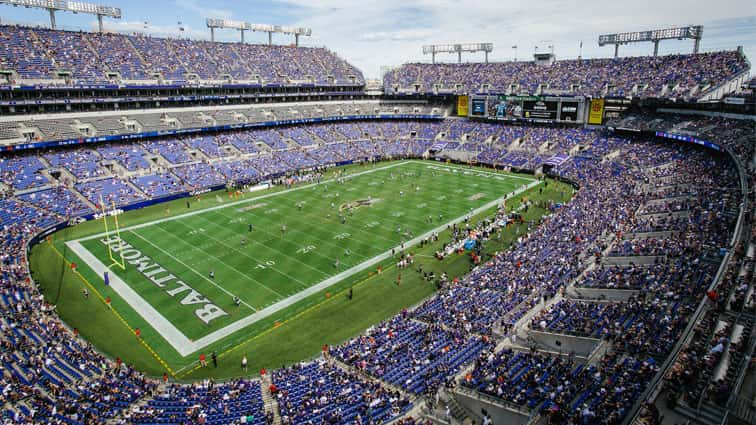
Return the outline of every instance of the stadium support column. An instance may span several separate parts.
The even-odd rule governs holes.
[[[298,47],[299,47],[299,34],[294,34],[295,38],[295,46]]]
[[[103,15],[99,14],[97,14],[98,24],[99,32],[102,33],[103,33]]]
[[[461,51],[458,51],[458,63],[462,64],[461,63]]]
[[[653,56],[658,56],[658,52],[659,44],[660,40],[654,40],[654,51]]]
[[[245,43],[245,39],[244,34],[245,30],[244,29],[240,29],[241,37],[241,43],[243,44]]]
[[[272,32],[268,32],[268,45],[271,46],[272,46]]]
[[[214,28],[212,27],[210,27],[211,37],[211,41],[213,42],[215,41],[214,34]]]
[[[488,51],[485,51],[485,63],[488,63]]]
[[[56,29],[56,28],[55,9],[48,9],[50,17],[50,21],[51,27],[52,29]]]
[[[435,51],[431,53],[432,55],[432,63],[435,64]]]
[[[615,44],[615,46],[614,57],[617,58],[618,56],[618,54],[619,44]]]
[[[694,49],[693,53],[696,54],[700,53],[699,52],[701,38],[698,38],[694,39]]]

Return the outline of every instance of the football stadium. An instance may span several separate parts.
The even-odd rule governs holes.
[[[583,19],[591,39],[573,43],[574,57],[558,42],[533,38],[533,56],[485,23],[460,41],[423,28],[446,7],[438,3],[391,7],[362,5],[376,20],[415,19],[416,30],[366,32],[331,39],[320,34],[342,31],[328,24],[358,6],[349,2],[274,1],[259,16],[290,20],[254,24],[243,2],[165,1],[171,12],[140,1],[97,4],[64,0],[0,0],[0,375],[3,424],[135,424],[662,425],[756,425],[756,300],[754,270],[756,263],[756,83],[747,54],[756,36],[754,5],[736,0],[738,13],[718,24],[672,26],[605,25],[600,11]],[[504,4],[462,1],[459,6],[496,19]],[[158,15],[193,14],[167,29]]]

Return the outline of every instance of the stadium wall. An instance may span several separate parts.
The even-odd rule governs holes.
[[[749,75],[749,70],[745,70],[745,71],[729,80],[722,82],[717,86],[705,92],[697,101],[699,103],[704,103],[721,100],[726,95],[735,91],[747,83]]]
[[[423,115],[397,114],[395,115],[356,115],[333,117],[272,121],[226,125],[218,126],[156,131],[128,134],[94,137],[84,137],[72,139],[9,145],[1,149],[5,151],[19,151],[86,144],[141,139],[146,139],[167,136],[194,134],[219,131],[236,130],[304,124],[366,120],[443,120],[441,115]]]
[[[523,425],[528,424],[532,418],[533,414],[528,410],[515,405],[505,404],[501,399],[497,399],[482,393],[464,388],[460,387],[454,390],[454,396],[462,406],[480,418],[482,411],[486,411],[494,424]]]
[[[600,339],[577,336],[565,334],[558,334],[542,332],[534,330],[530,330],[527,335],[538,345],[548,350],[561,353],[574,353],[577,357],[587,359],[600,343]]]

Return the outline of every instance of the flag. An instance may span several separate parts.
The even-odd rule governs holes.
[[[109,275],[107,271],[105,271],[103,277],[105,286],[109,286]]]

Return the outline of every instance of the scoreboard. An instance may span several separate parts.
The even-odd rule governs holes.
[[[585,97],[537,96],[471,96],[471,106],[470,117],[483,118],[494,120],[507,120],[511,121],[518,120],[542,122],[567,122],[582,123],[584,119],[584,113]]]
[[[523,116],[525,118],[531,118],[553,120],[557,120],[558,102],[556,101],[548,101],[539,99],[537,100],[525,100],[522,102]]]
[[[567,121],[578,122],[579,111],[580,111],[582,107],[582,103],[577,101],[562,101],[560,105],[560,110],[559,117],[560,121]]]

